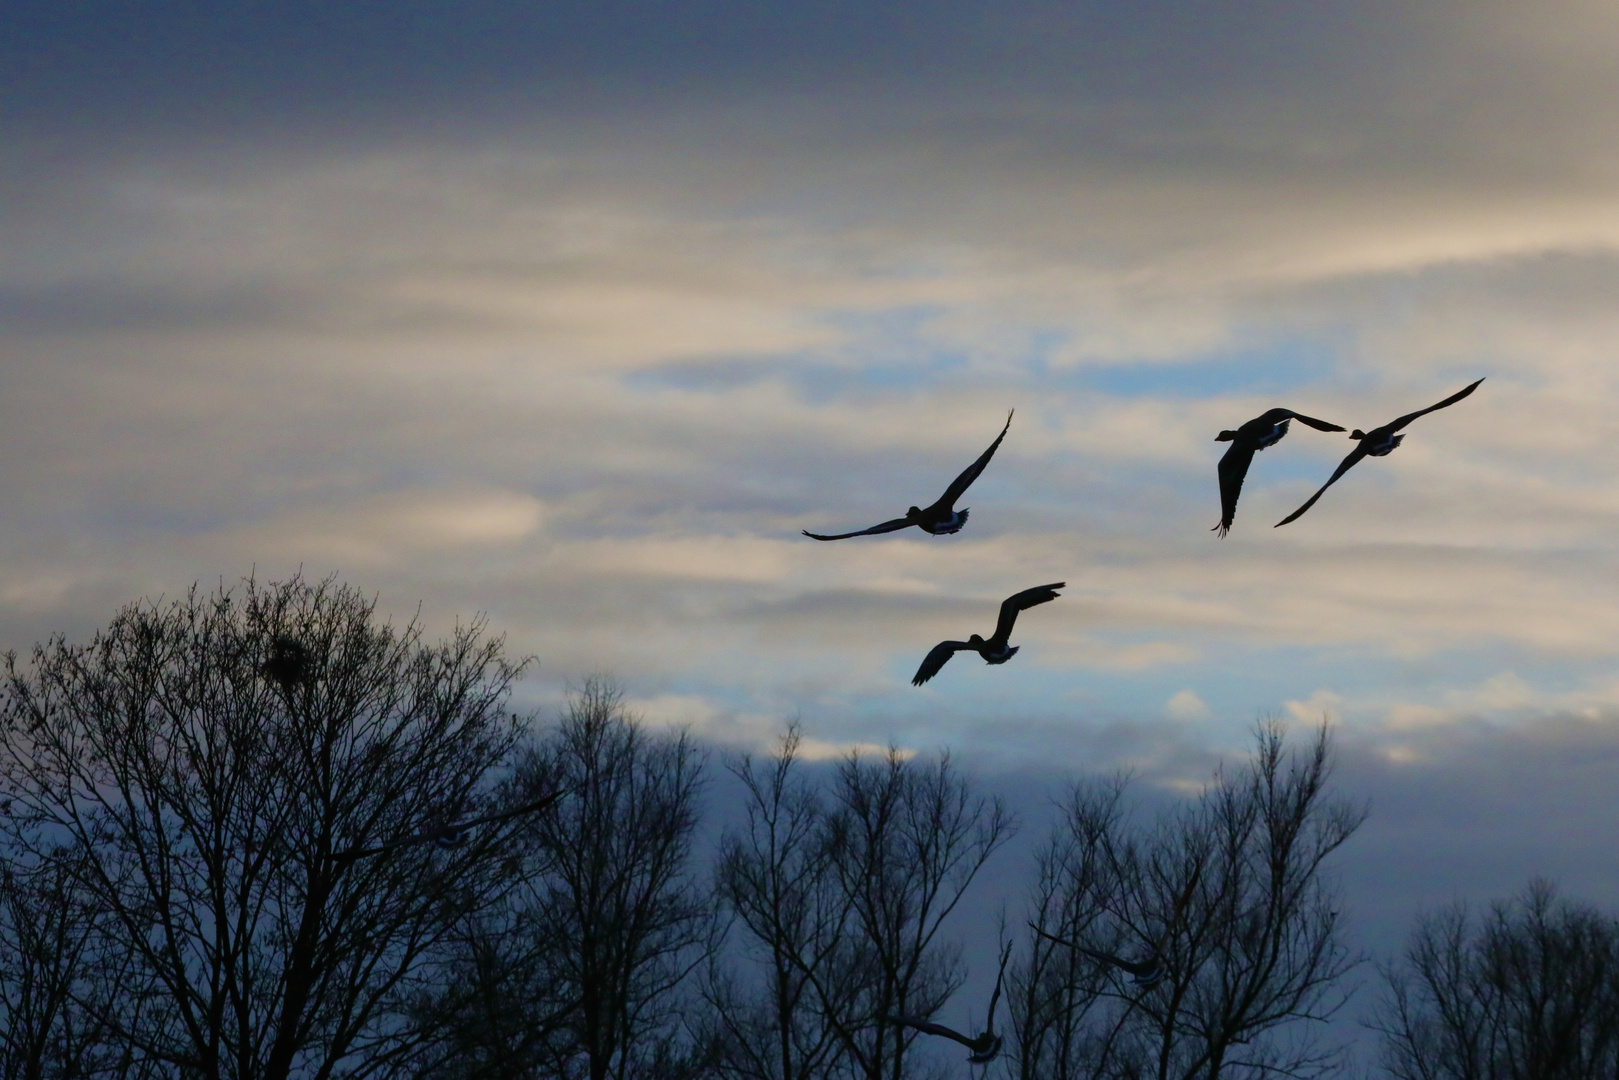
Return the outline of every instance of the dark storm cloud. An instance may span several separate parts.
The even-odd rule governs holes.
[[[0,95],[9,124],[35,130],[54,125],[158,127],[198,123],[314,129],[364,118],[516,116],[625,98],[652,102],[671,94],[780,90],[834,93],[841,87],[1058,94],[1164,101],[1183,99],[1189,88],[1243,95],[1283,81],[1306,93],[1334,80],[1378,75],[1359,59],[1372,50],[1394,66],[1425,36],[1405,5],[1159,2],[1144,4],[908,0],[898,3],[721,0],[651,3],[358,2],[336,5],[307,1],[272,4],[25,2],[8,4],[0,20]]]

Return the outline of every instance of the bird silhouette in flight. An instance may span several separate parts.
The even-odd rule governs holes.
[[[805,529],[803,534],[819,541],[830,541],[865,535],[888,533],[916,525],[933,536],[957,533],[968,520],[969,509],[954,510],[954,504],[983,471],[1001,443],[1009,427],[1013,412],[1009,411],[1008,419],[1002,431],[984,453],[954,480],[938,500],[926,508],[911,506],[903,516],[863,530],[834,535],[814,534]]]
[[[270,655],[259,667],[260,674],[279,685],[284,692],[290,693],[293,686],[302,681],[309,672],[309,654],[305,646],[295,639],[284,635],[278,635],[272,640]]]
[[[1326,483],[1300,507],[1273,527],[1279,527],[1293,521],[1308,511],[1327,489],[1352,467],[1366,456],[1386,456],[1401,444],[1405,436],[1397,433],[1416,418],[1454,404],[1469,396],[1485,379],[1481,378],[1435,405],[1404,415],[1389,423],[1366,432],[1356,429],[1348,436],[1358,442],[1357,447],[1346,456]]]
[[[1065,587],[1065,581],[1026,589],[1009,597],[1002,603],[995,634],[987,640],[974,633],[967,641],[944,641],[935,646],[923,660],[912,680],[913,685],[921,686],[935,676],[956,652],[966,650],[976,651],[989,664],[996,665],[1006,663],[1020,649],[1009,645],[1009,637],[1019,613],[1028,608],[1054,600],[1059,595],[1055,590]]]
[[[519,806],[473,819],[443,824],[426,829],[414,834],[367,848],[354,848],[338,853],[335,857],[341,860],[352,860],[384,853],[403,848],[431,843],[441,848],[454,848],[464,843],[471,831],[479,826],[501,822],[518,816],[543,810],[557,801],[566,792],[561,790]]]
[[[1000,994],[1004,973],[1011,951],[1011,943],[1007,942],[1002,949],[1000,967],[990,1004],[986,1021],[986,1030],[975,1037],[968,1037],[944,1025],[917,1018],[902,1016],[892,1016],[886,1017],[891,1024],[913,1028],[922,1033],[941,1036],[959,1042],[970,1050],[969,1063],[974,1064],[988,1063],[998,1055],[1003,1045],[1003,1036],[996,1034],[993,1029],[995,1012]]]
[[[1244,480],[1256,451],[1265,449],[1277,443],[1287,434],[1292,419],[1322,431],[1341,432],[1346,428],[1282,408],[1273,408],[1233,430],[1223,430],[1216,437],[1216,441],[1228,441],[1232,443],[1217,465],[1223,516],[1213,530],[1223,537],[1230,529]]]
[[[1131,975],[1136,986],[1144,989],[1153,986],[1163,978],[1165,974],[1161,959],[1155,950],[1147,959],[1139,961],[1128,960],[1111,953],[1093,949],[1051,934],[1030,923],[1030,927],[1037,935],[1081,953]]]

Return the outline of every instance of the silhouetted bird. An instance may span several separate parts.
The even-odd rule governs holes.
[[[1066,586],[1065,581],[1031,588],[1010,596],[1002,603],[996,630],[993,636],[987,640],[976,634],[971,635],[968,641],[944,641],[935,646],[925,657],[912,680],[914,685],[920,686],[936,675],[957,651],[968,650],[976,651],[988,663],[994,665],[1003,664],[1019,651],[1019,647],[1009,646],[1009,637],[1019,613],[1028,608],[1056,599],[1059,595],[1055,590]]]
[[[307,675],[309,664],[308,651],[301,643],[290,637],[277,635],[272,641],[270,655],[261,665],[259,671],[266,677],[288,691]]]
[[[452,848],[464,843],[471,830],[479,826],[504,821],[519,815],[539,811],[555,803],[565,792],[559,791],[514,808],[465,821],[449,823],[424,830],[415,834],[368,848],[357,848],[338,853],[335,858],[350,860],[384,853],[401,848],[431,843],[443,848]]]
[[[979,458],[956,478],[937,501],[924,509],[912,505],[904,517],[894,519],[864,530],[834,535],[814,534],[804,529],[804,535],[823,541],[838,540],[858,536],[891,532],[916,525],[932,535],[953,534],[961,529],[968,519],[969,509],[954,511],[954,504],[981,473],[999,446],[1009,428],[1013,412],[1009,412],[1008,419],[999,436]]]
[[[1273,408],[1233,430],[1222,430],[1214,441],[1229,441],[1233,444],[1222,457],[1218,465],[1218,474],[1222,506],[1222,519],[1212,530],[1223,537],[1229,531],[1245,477],[1255,453],[1279,442],[1287,433],[1290,421],[1294,419],[1322,431],[1341,432],[1346,428],[1281,408]]]
[[[1279,527],[1296,519],[1306,512],[1336,480],[1366,456],[1386,456],[1403,441],[1404,436],[1395,433],[1415,419],[1429,413],[1449,406],[1469,396],[1485,379],[1481,378],[1455,394],[1434,405],[1402,416],[1387,424],[1367,432],[1357,429],[1351,432],[1349,437],[1359,442],[1358,446],[1346,456],[1326,483],[1299,508],[1274,526]]]
[[[911,1027],[923,1033],[949,1038],[966,1046],[970,1052],[969,1063],[977,1064],[990,1062],[1000,1053],[1004,1038],[993,1031],[994,1016],[1010,951],[1009,942],[1003,949],[997,979],[992,996],[986,1021],[986,1030],[975,1037],[970,1038],[944,1025],[906,1016],[888,1016],[888,1021],[892,1024]]]
[[[1103,951],[1093,949],[1048,933],[1031,923],[1030,927],[1038,935],[1114,967],[1132,976],[1134,984],[1141,988],[1152,987],[1166,975],[1160,958],[1155,951],[1147,960],[1131,961]]]

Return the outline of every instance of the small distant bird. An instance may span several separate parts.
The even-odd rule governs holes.
[[[1165,975],[1160,956],[1155,952],[1143,961],[1130,961],[1113,954],[1093,949],[1051,934],[1030,923],[1030,927],[1037,935],[1067,947],[1131,975],[1136,986],[1144,989],[1157,984]]]
[[[1003,1037],[993,1031],[994,1016],[1011,947],[1009,942],[1002,950],[999,972],[992,996],[986,1021],[986,1030],[975,1037],[970,1038],[946,1026],[917,1018],[902,1016],[888,1016],[888,1021],[892,1024],[911,1027],[922,1033],[941,1036],[957,1041],[970,1050],[969,1064],[987,1063],[995,1059],[1003,1045]]]
[[[1322,431],[1341,432],[1346,428],[1282,408],[1274,408],[1232,430],[1222,430],[1214,441],[1228,441],[1233,443],[1217,464],[1223,517],[1212,530],[1222,537],[1229,531],[1243,483],[1255,452],[1277,444],[1287,433],[1292,419]]]
[[[933,535],[953,534],[959,531],[968,520],[969,509],[954,510],[954,504],[983,471],[1001,443],[1009,427],[1013,412],[1009,411],[1008,419],[999,436],[979,458],[956,478],[937,501],[924,509],[911,505],[904,517],[894,519],[864,530],[834,535],[817,534],[804,530],[805,535],[817,540],[828,541],[897,531],[914,525]]]
[[[272,640],[270,655],[258,669],[263,676],[279,685],[287,692],[307,675],[309,664],[308,651],[302,643],[288,636],[278,635]]]
[[[1059,595],[1055,590],[1065,587],[1065,581],[1031,588],[1010,596],[1002,603],[996,630],[993,636],[987,640],[974,633],[967,641],[944,641],[935,646],[925,657],[913,678],[913,685],[921,686],[937,674],[956,652],[964,650],[976,651],[989,664],[996,665],[1006,663],[1020,648],[1009,646],[1009,637],[1019,613],[1028,608],[1054,600]]]
[[[559,791],[514,808],[465,821],[449,823],[423,830],[413,835],[391,841],[369,848],[357,848],[337,853],[336,859],[351,860],[384,853],[402,848],[430,843],[442,848],[454,848],[464,843],[472,829],[482,825],[495,823],[544,809],[558,800],[565,792]]]
[[[1471,394],[1485,380],[1481,378],[1437,404],[1402,416],[1387,424],[1367,432],[1355,429],[1348,436],[1360,444],[1346,456],[1326,483],[1299,508],[1274,526],[1279,527],[1296,519],[1305,513],[1337,479],[1366,456],[1385,456],[1403,442],[1404,435],[1395,434],[1416,418],[1459,402]]]

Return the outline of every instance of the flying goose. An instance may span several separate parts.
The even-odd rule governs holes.
[[[1300,507],[1273,527],[1279,527],[1296,519],[1305,513],[1335,481],[1366,456],[1386,456],[1403,441],[1404,435],[1395,434],[1416,418],[1451,405],[1470,395],[1485,379],[1481,378],[1437,404],[1402,416],[1387,424],[1367,432],[1356,429],[1351,432],[1349,438],[1359,441],[1357,447],[1346,456],[1326,483]]]
[[[514,808],[465,821],[448,823],[425,829],[413,835],[386,842],[371,848],[356,848],[337,853],[336,859],[351,860],[384,853],[406,847],[432,843],[442,848],[452,848],[464,843],[471,830],[477,826],[499,822],[524,814],[544,809],[558,800],[566,792],[558,791]]]
[[[1279,442],[1288,432],[1290,421],[1295,419],[1318,430],[1342,432],[1346,428],[1282,408],[1274,408],[1232,430],[1222,430],[1214,441],[1228,441],[1232,443],[1217,465],[1223,517],[1212,530],[1222,537],[1229,531],[1244,480],[1255,453]]]
[[[1003,946],[999,971],[990,1004],[986,1021],[986,1030],[973,1039],[946,1026],[917,1018],[902,1016],[888,1016],[888,1021],[892,1024],[911,1027],[922,1033],[941,1036],[957,1041],[968,1048],[971,1053],[968,1061],[972,1064],[988,1063],[998,1055],[1003,1045],[1003,1037],[993,1031],[994,1015],[998,1002],[1005,970],[1011,949],[1011,943]]]
[[[1012,417],[1010,412],[1002,431],[984,453],[955,479],[937,501],[924,509],[912,505],[904,517],[893,519],[864,530],[834,535],[814,534],[805,529],[803,534],[819,541],[832,541],[858,536],[892,532],[915,525],[932,535],[952,534],[959,531],[968,520],[969,511],[966,507],[957,512],[953,505],[982,472],[1004,438]]]
[[[944,641],[935,646],[925,657],[912,680],[913,685],[920,686],[935,676],[957,651],[970,650],[978,652],[987,663],[994,665],[1003,664],[1019,651],[1019,647],[1008,646],[1009,637],[1020,611],[1056,599],[1059,595],[1055,590],[1065,587],[1065,581],[1026,589],[1009,597],[1002,603],[996,630],[993,636],[987,640],[974,633],[967,641]]]
[[[1153,986],[1166,975],[1160,957],[1155,951],[1147,959],[1140,961],[1130,961],[1113,954],[1093,949],[1051,934],[1030,923],[1030,928],[1039,936],[1067,947],[1120,970],[1132,976],[1135,985],[1143,989]]]

